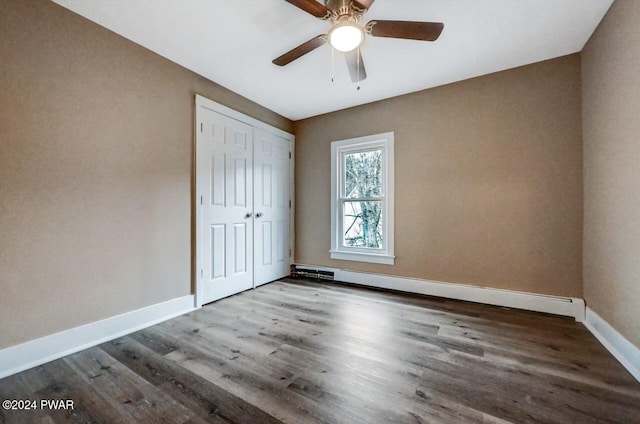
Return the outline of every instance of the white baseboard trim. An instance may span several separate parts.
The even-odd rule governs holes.
[[[596,313],[588,307],[586,309],[586,319],[584,324],[589,330],[608,351],[632,374],[634,378],[640,382],[640,349],[629,341]]]
[[[194,295],[189,295],[156,304],[50,335],[0,350],[0,379],[5,377],[111,340],[194,310]]]
[[[585,320],[585,304],[583,299],[539,294],[499,289],[463,284],[458,284],[361,272],[302,264],[295,264],[299,267],[324,271],[334,272],[334,279],[338,281],[373,287],[460,300],[533,311],[573,317],[576,321],[581,322]]]

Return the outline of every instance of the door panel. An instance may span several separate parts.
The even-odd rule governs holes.
[[[225,206],[226,189],[225,184],[226,175],[225,174],[225,153],[214,153],[212,155],[211,174],[211,204],[217,206]]]
[[[233,164],[232,183],[234,195],[234,200],[233,205],[236,207],[247,207],[247,161],[246,157],[239,157],[238,155],[234,155],[233,160]]]
[[[272,206],[272,179],[271,164],[261,164],[262,170],[262,199],[261,206],[268,208]]]
[[[256,147],[254,157],[254,164],[256,171],[254,177],[254,185],[257,189],[255,195],[255,219],[256,225],[255,244],[256,248],[255,269],[255,285],[257,286],[289,275],[289,252],[290,244],[289,227],[290,217],[289,194],[289,141],[260,129],[254,129],[254,143]]]
[[[253,127],[224,116],[201,106],[197,110],[199,126],[196,139],[197,149],[197,190],[200,195],[199,225],[201,273],[198,290],[199,302],[204,304],[253,287],[253,219],[250,214],[253,210],[252,196],[253,190],[253,154],[252,149]]]
[[[226,226],[222,223],[217,225],[211,225],[211,280],[217,279],[225,277],[226,257]]]
[[[272,265],[272,226],[270,221],[263,221],[261,225],[262,229],[262,234],[261,232],[262,240],[262,251],[260,256],[262,257],[262,266]]]
[[[276,260],[281,262],[288,260],[285,256],[285,249],[289,250],[287,249],[288,242],[284,239],[285,233],[284,228],[285,222],[281,220],[275,222],[276,227],[275,228],[275,234],[277,238],[276,243],[276,249],[277,247],[276,255]]]
[[[243,223],[236,223],[234,226],[234,245],[236,250],[234,257],[234,275],[244,274],[248,269],[247,258],[248,249],[247,234],[247,224]]]

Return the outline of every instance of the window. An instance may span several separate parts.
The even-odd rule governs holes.
[[[394,265],[394,234],[393,215],[394,209],[393,196],[394,132],[374,135],[346,140],[332,142],[331,149],[332,166],[331,239],[331,258],[336,259],[369,262]]]

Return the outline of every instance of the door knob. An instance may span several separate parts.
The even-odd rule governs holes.
[[[258,212],[256,215],[256,218],[259,218],[264,215],[263,214],[262,212]]]
[[[253,215],[253,213],[252,212],[248,212],[247,214],[246,212],[245,219],[251,218]]]

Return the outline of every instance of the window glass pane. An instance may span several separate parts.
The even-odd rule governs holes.
[[[383,244],[382,223],[382,201],[345,201],[343,204],[343,245],[347,247],[375,248],[381,249]]]
[[[382,183],[382,149],[377,150],[351,153],[344,156],[345,160],[344,164],[345,168],[345,190],[344,197],[351,198],[361,198],[381,196],[383,194]]]

